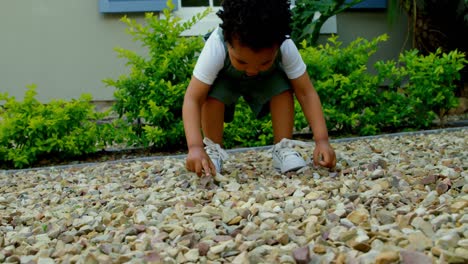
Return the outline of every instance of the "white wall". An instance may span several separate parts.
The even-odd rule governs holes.
[[[339,41],[343,41],[343,46],[347,46],[351,42],[360,37],[370,41],[375,38],[385,33],[389,36],[388,40],[378,45],[377,52],[370,57],[368,65],[368,70],[372,73],[376,72],[372,66],[379,60],[388,60],[392,59],[397,60],[400,53],[405,50],[411,48],[411,35],[408,35],[408,29],[407,31],[408,21],[406,15],[401,13],[393,23],[389,23],[386,11],[379,10],[377,11],[373,11],[345,12],[337,15],[338,27],[337,31],[339,36]]]
[[[135,50],[139,50],[139,44],[132,42],[132,37],[125,32],[126,25],[118,20],[123,15],[103,15],[98,12],[98,0],[0,0],[0,92],[7,92],[21,100],[27,85],[33,83],[37,84],[38,98],[42,101],[48,101],[54,98],[62,98],[67,99],[79,97],[83,93],[91,93],[96,100],[105,100],[112,99],[113,90],[102,83],[102,79],[110,77],[115,78],[127,71],[124,66],[125,60],[117,58],[114,48],[118,46]]]

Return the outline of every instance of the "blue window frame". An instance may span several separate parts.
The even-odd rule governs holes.
[[[163,10],[166,6],[167,0],[99,0],[99,12],[104,13],[113,13],[136,12],[142,12],[159,11]],[[176,6],[178,1],[173,0],[172,1]]]
[[[383,9],[387,8],[387,0],[365,0],[360,3],[359,3],[352,7],[352,9]],[[351,2],[351,0],[346,0],[346,2]]]

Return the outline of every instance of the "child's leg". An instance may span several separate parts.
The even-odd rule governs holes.
[[[211,97],[207,97],[202,107],[201,120],[202,125],[202,129],[204,136],[210,139],[214,142],[222,146],[223,137],[224,121],[224,117],[225,107],[224,103],[216,99]]]
[[[273,129],[275,145],[272,150],[273,164],[274,168],[284,173],[297,170],[306,166],[306,163],[299,153],[292,149],[292,146],[288,146],[287,141],[282,141],[282,139],[291,139],[292,137],[294,121],[294,106],[293,93],[290,89],[273,97],[270,102],[270,109],[272,116]]]
[[[292,90],[287,90],[273,97],[270,102],[270,110],[272,118],[273,131],[274,137],[274,143],[276,144],[284,138],[290,139],[292,138],[294,122],[294,103],[293,94]]]

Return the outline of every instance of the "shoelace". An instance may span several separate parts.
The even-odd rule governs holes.
[[[274,145],[275,148],[294,148],[295,146],[304,147],[308,147],[313,146],[309,143],[307,143],[302,141],[283,138],[281,141]]]
[[[297,152],[292,149],[296,146],[297,146],[305,148],[305,147],[309,147],[312,145],[309,143],[303,142],[303,141],[287,139],[288,138],[283,138],[281,141],[274,145],[272,149],[270,150],[272,151],[275,149],[279,149],[279,153],[280,152],[283,159],[284,159],[288,156],[293,155],[297,156],[298,154]]]
[[[204,145],[205,143],[205,148],[207,152],[208,156],[209,154],[211,158],[215,158],[220,159],[223,161],[227,159],[228,157],[228,153],[223,149],[222,149],[220,145],[215,143],[211,140],[210,139],[205,137],[203,140]]]

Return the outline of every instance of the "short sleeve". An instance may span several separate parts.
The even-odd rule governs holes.
[[[226,55],[226,53],[223,41],[219,35],[218,31],[219,27],[212,32],[212,33],[206,42],[204,47],[202,50],[200,55],[194,68],[193,75],[199,80],[209,85],[212,85],[216,78],[219,72],[223,68]]]
[[[294,42],[290,39],[286,39],[282,44],[280,48],[282,57],[282,65],[285,72],[289,79],[295,79],[301,76],[306,70],[306,66]]]

